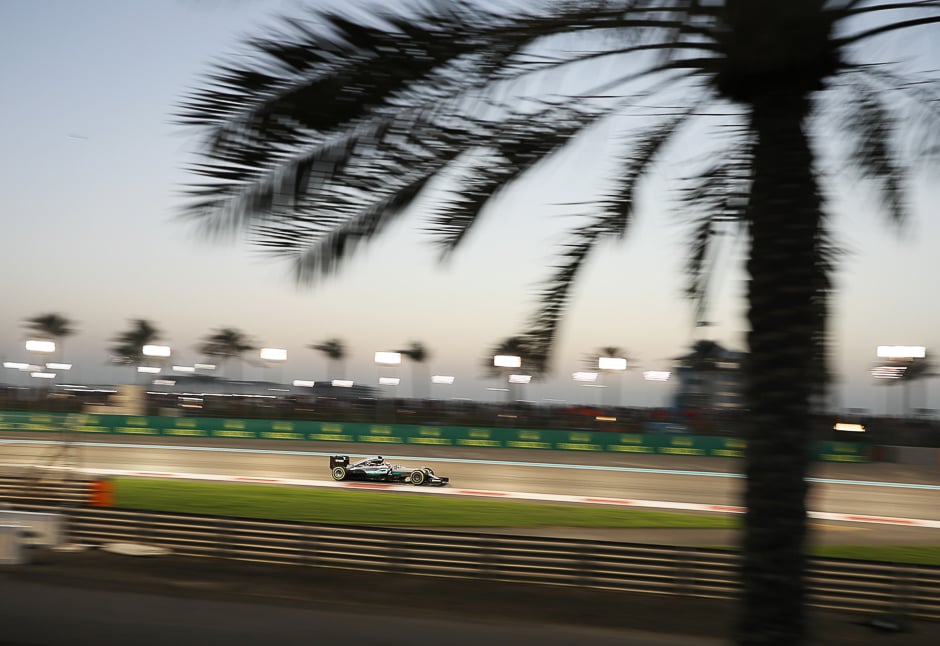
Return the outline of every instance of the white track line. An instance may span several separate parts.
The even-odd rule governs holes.
[[[338,482],[330,480],[316,480],[210,474],[178,473],[174,472],[109,469],[70,469],[66,467],[43,467],[52,470],[71,470],[91,475],[156,478],[273,484],[325,488],[384,491],[476,497],[588,504],[737,514],[744,513],[745,507],[726,505],[645,500],[594,496],[582,496],[445,487],[418,487],[376,482]],[[885,524],[898,526],[940,528],[940,520],[933,520],[809,511],[808,516],[813,519],[859,523]]]

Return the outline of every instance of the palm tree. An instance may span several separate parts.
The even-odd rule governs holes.
[[[345,373],[343,361],[347,355],[345,344],[340,338],[332,338],[320,343],[307,346],[309,348],[322,353],[328,358],[330,363],[328,379],[332,379],[331,375],[341,379],[345,378]],[[336,370],[339,365],[339,371]]]
[[[111,359],[114,364],[132,367],[140,367],[146,359],[143,351],[143,346],[152,344],[161,337],[161,333],[152,322],[144,319],[132,319],[127,330],[116,335],[112,340],[112,344],[110,348]]]
[[[688,294],[703,302],[716,234],[730,230],[748,239],[748,450],[740,644],[798,644],[805,640],[804,589],[808,447],[811,437],[811,400],[822,379],[833,254],[819,171],[828,160],[814,148],[837,129],[852,168],[878,191],[883,209],[899,222],[905,215],[903,151],[913,159],[937,155],[937,79],[875,58],[884,48],[862,46],[891,33],[923,34],[940,21],[935,1],[845,0],[588,0],[515,4],[504,13],[463,2],[437,3],[395,13],[385,8],[354,17],[321,11],[309,22],[287,21],[283,33],[251,40],[253,55],[223,66],[181,106],[181,121],[204,130],[204,162],[194,170],[206,179],[193,185],[188,215],[210,234],[245,230],[256,243],[293,260],[296,279],[308,283],[331,273],[366,241],[381,233],[440,177],[453,189],[449,200],[436,208],[429,226],[446,258],[466,237],[490,199],[599,123],[615,129],[642,109],[643,127],[629,132],[609,191],[583,209],[554,269],[537,293],[542,304],[524,335],[536,361],[547,367],[560,323],[571,302],[571,289],[591,252],[606,240],[622,238],[633,218],[637,184],[676,145],[692,121],[721,124],[721,146],[690,178],[682,199],[695,216]],[[900,126],[925,125],[923,139],[905,147],[896,139]],[[594,64],[593,74],[564,73]],[[662,114],[649,126],[649,113]]]
[[[75,323],[65,316],[57,313],[44,313],[25,319],[23,324],[31,336],[44,340],[51,340],[55,342],[55,352],[57,357],[63,357],[62,340],[66,337],[76,334]]]
[[[408,358],[412,363],[412,376],[413,382],[412,389],[413,397],[428,399],[427,389],[429,388],[430,376],[425,373],[420,380],[417,373],[419,366],[427,367],[426,363],[430,358],[430,353],[426,346],[420,342],[416,341],[410,341],[405,349],[396,351]],[[419,381],[424,382],[420,394],[418,391],[418,385]]]
[[[256,344],[244,333],[235,327],[222,327],[214,330],[204,338],[198,347],[199,352],[207,356],[217,358],[223,363],[225,372],[228,378],[228,367],[232,360],[237,361],[236,365],[240,367],[244,353],[256,349]],[[241,379],[240,370],[235,378]]]

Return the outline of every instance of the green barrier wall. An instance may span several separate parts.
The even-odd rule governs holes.
[[[88,434],[113,434],[147,436],[310,441],[372,444],[376,453],[383,452],[378,447],[386,445],[464,446],[469,447],[537,449],[595,452],[727,457],[743,457],[744,441],[736,438],[651,433],[641,434],[628,433],[471,427],[366,424],[360,423],[199,418],[152,417],[112,415],[1,413],[0,431],[70,431]],[[814,454],[816,460],[838,462],[869,462],[870,458],[865,444],[852,442],[817,442]]]

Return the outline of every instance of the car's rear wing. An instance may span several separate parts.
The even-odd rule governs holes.
[[[348,455],[335,455],[330,457],[330,467],[331,469],[338,466],[344,467],[348,467],[350,460]]]

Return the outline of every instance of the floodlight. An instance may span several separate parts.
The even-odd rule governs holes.
[[[926,350],[924,346],[877,346],[877,356],[880,358],[895,358],[904,359],[925,358],[926,354]]]
[[[598,362],[598,368],[601,370],[614,370],[621,371],[626,370],[627,366],[626,359],[621,357],[599,357]]]
[[[51,370],[69,370],[72,368],[72,364],[64,363],[56,363],[46,363],[45,367]]]
[[[520,375],[514,374],[509,376],[509,383],[518,384],[526,384],[530,383],[531,379],[531,375]]]
[[[396,386],[400,384],[400,379],[395,377],[379,377],[379,385],[385,385]]]
[[[293,380],[292,385],[296,387],[313,387],[315,384],[315,382],[311,380],[298,380]]]
[[[26,363],[18,362],[12,362],[8,361],[3,363],[3,367],[6,368],[21,370],[25,370],[29,368],[30,364]]]
[[[645,380],[650,381],[668,381],[671,375],[671,371],[660,371],[652,370],[650,371],[644,371],[643,375]]]
[[[354,382],[350,380],[335,379],[330,382],[333,387],[342,387],[349,388],[353,386]]]
[[[57,347],[53,341],[45,340],[27,340],[25,347],[27,351],[46,353],[54,353]]]
[[[138,373],[159,374],[162,370],[158,367],[146,366],[140,366],[136,369]]]
[[[513,355],[495,355],[493,366],[498,367],[517,368],[521,367],[521,357]]]
[[[273,361],[287,361],[287,350],[279,348],[260,348],[260,357],[262,360]]]
[[[188,373],[194,373],[197,367],[193,366],[174,365],[171,369],[175,372]]]
[[[143,356],[156,357],[161,357],[165,358],[171,356],[171,349],[169,346],[161,345],[153,345],[149,344],[143,346],[142,350]]]
[[[376,364],[399,365],[402,361],[402,355],[398,352],[375,352],[374,359]]]
[[[51,379],[55,378],[56,374],[47,372],[30,372],[31,376],[37,378]]]
[[[584,382],[592,382],[596,381],[598,377],[598,373],[594,372],[574,372],[572,376],[575,381]]]
[[[431,377],[432,383],[437,384],[453,384],[455,380],[454,376],[439,375],[435,375]]]

